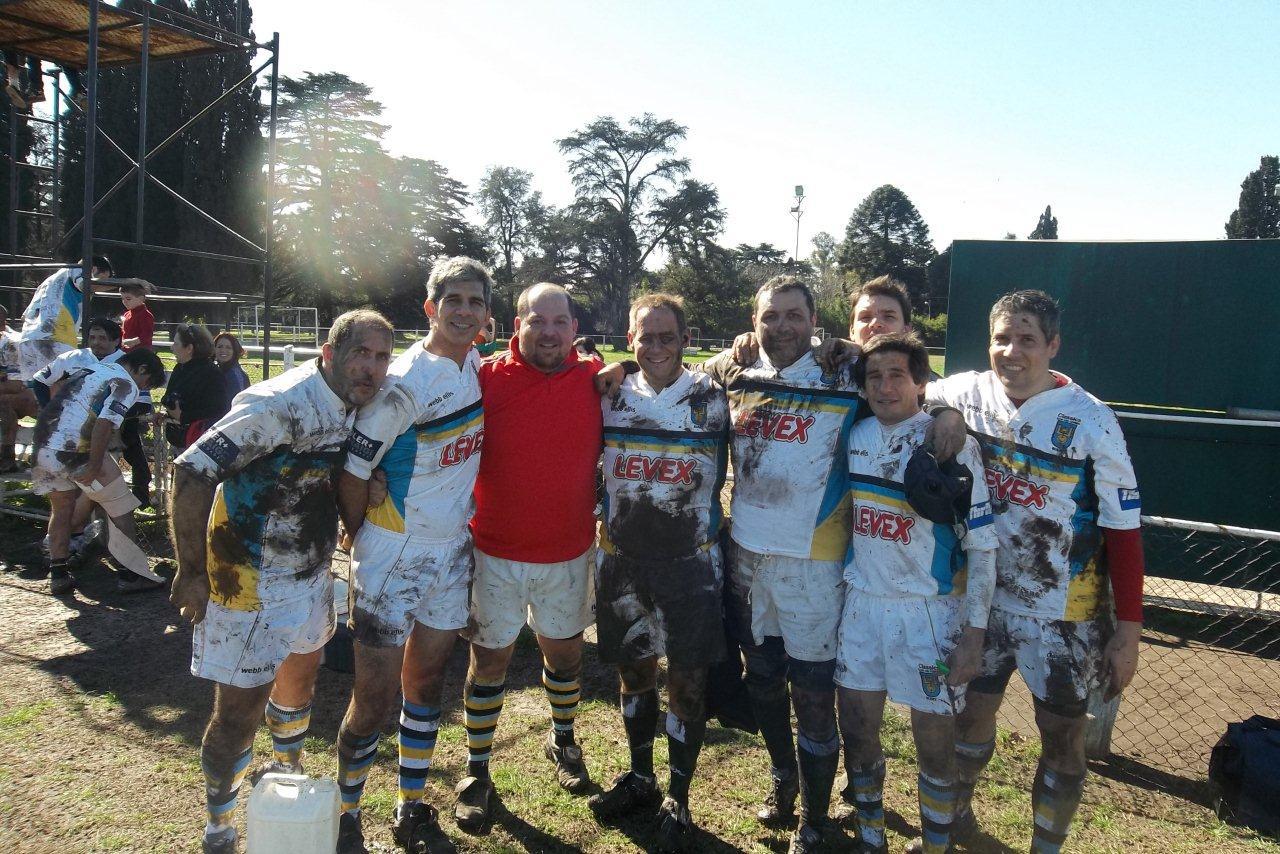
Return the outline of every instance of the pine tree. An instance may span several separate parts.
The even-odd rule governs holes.
[[[1280,200],[1277,196],[1277,187],[1280,182],[1280,156],[1262,156],[1258,170],[1251,171],[1241,185],[1238,207],[1231,215],[1225,226],[1226,237],[1234,239],[1280,238]]]
[[[1028,239],[1054,240],[1058,238],[1058,220],[1052,216],[1051,206],[1047,205],[1034,230],[1028,235]]]

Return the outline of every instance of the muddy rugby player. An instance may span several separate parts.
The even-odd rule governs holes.
[[[359,806],[367,774],[375,758],[380,731],[402,692],[398,737],[399,783],[392,835],[398,843],[416,854],[449,854],[456,849],[439,826],[437,809],[422,801],[441,717],[444,670],[460,629],[467,625],[474,548],[468,526],[473,510],[472,492],[481,457],[484,429],[479,380],[480,358],[472,343],[489,320],[493,282],[488,268],[471,258],[455,257],[435,263],[428,280],[424,310],[431,323],[430,334],[392,362],[383,389],[358,415],[345,468],[339,479],[339,506],[346,532],[355,537],[351,552],[354,601],[351,620],[355,646],[355,681],[350,704],[338,734],[338,770],[343,816],[338,852],[364,852]],[[369,507],[369,483],[376,467],[385,472],[387,498]]]
[[[298,770],[322,651],[335,626],[330,565],[337,537],[337,510],[333,485],[342,462],[357,408],[372,399],[386,377],[393,341],[392,325],[376,311],[358,310],[337,317],[319,358],[241,392],[231,410],[175,461],[170,515],[178,567],[170,597],[183,616],[195,623],[191,673],[216,682],[213,712],[200,749],[208,809],[203,846],[205,852],[234,852],[237,843],[233,820],[237,794],[252,757],[252,740],[265,709],[277,768]]]
[[[729,413],[725,392],[706,374],[688,372],[682,364],[683,349],[690,341],[681,299],[665,294],[650,294],[631,304],[628,337],[641,370],[626,377],[616,397],[603,400],[605,500],[596,575],[598,646],[601,660],[618,667],[621,683],[621,708],[630,754],[630,767],[588,803],[599,818],[609,819],[660,803],[657,851],[683,851],[693,838],[688,791],[706,730],[705,715],[708,666],[724,659],[725,645],[721,621],[723,568],[718,538],[721,519],[720,494],[726,472]],[[657,681],[659,655],[667,658],[669,782],[666,800],[661,798],[653,766],[653,740],[659,712]]]
[[[965,709],[957,720],[957,764],[960,780],[953,837],[964,838],[977,829],[971,806],[972,790],[994,750],[997,712],[1014,669],[1032,692],[1043,749],[1033,788],[1033,850],[1056,852],[1063,844],[1081,797],[1087,767],[1084,743],[1087,698],[1091,687],[1102,682],[1107,700],[1122,691],[1136,671],[1141,624],[1143,566],[1138,486],[1120,427],[1110,408],[1049,365],[1060,348],[1058,305],[1043,291],[1023,290],[1001,297],[990,310],[990,371],[962,373],[928,385],[928,400],[959,408],[980,445],[999,539],[996,589],[988,627],[982,673],[969,684]]]

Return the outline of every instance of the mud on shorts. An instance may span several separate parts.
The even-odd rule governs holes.
[[[836,659],[838,632],[844,597],[842,561],[828,561],[760,554],[737,545],[734,558],[727,574],[729,591],[727,599],[731,629],[740,644],[757,647],[768,637],[781,637],[788,656],[802,661],[821,662]]]
[[[1103,674],[1103,650],[1114,632],[1112,620],[1104,617],[1081,621],[1054,620],[1017,614],[993,607],[988,622],[981,675],[968,685],[974,691],[997,694],[1005,690],[1014,670],[1018,670],[1033,696],[1059,713],[1067,717],[1085,714],[1089,691],[1099,685]]]
[[[473,563],[473,548],[470,532],[466,529],[450,540],[425,540],[387,531],[375,525],[364,523],[356,536],[351,555],[352,590],[353,600],[349,624],[357,641],[372,647],[391,648],[402,646],[407,642],[415,621],[433,629],[447,631],[465,628],[468,617],[468,595]]]
[[[596,561],[596,609],[599,656],[607,664],[629,663],[656,656],[665,656],[672,667],[699,668],[724,660],[726,652],[722,615],[723,563],[718,545],[689,556],[664,560],[645,560],[598,551]]]
[[[962,597],[944,596],[907,596],[883,597],[850,587],[846,590],[834,682],[842,688],[868,692],[885,691],[891,701],[907,705],[921,712],[950,716],[964,709],[963,686],[949,689],[937,662],[946,660],[958,643],[962,627]]]
[[[75,348],[64,343],[51,339],[37,339],[17,342],[18,369],[21,380],[25,382],[31,382],[37,373],[52,362],[58,356]]]
[[[581,555],[570,560],[553,563],[528,563],[491,556],[475,548],[475,567],[471,593],[470,618],[463,637],[483,647],[499,650],[513,643],[526,623],[539,635],[554,639],[565,639],[577,635],[593,622],[593,546]]]
[[[203,620],[195,626],[191,670],[193,675],[236,687],[249,688],[271,683],[278,668],[290,654],[307,654],[322,648],[332,636],[336,626],[332,578],[327,571],[297,583],[299,595],[286,602],[255,611],[232,610],[211,599]]]

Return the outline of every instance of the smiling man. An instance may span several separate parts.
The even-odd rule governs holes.
[[[1084,739],[1087,701],[1091,688],[1101,683],[1107,699],[1121,692],[1135,674],[1141,630],[1143,566],[1138,486],[1119,424],[1107,405],[1049,366],[1061,347],[1059,306],[1044,291],[1024,290],[1002,296],[990,310],[990,371],[963,373],[928,385],[928,399],[960,409],[980,445],[998,534],[997,584],[987,632],[982,672],[969,684],[966,708],[958,718],[956,753],[959,783],[954,836],[970,836],[976,827],[970,804],[974,786],[995,749],[995,717],[1013,672],[1017,670],[1032,692],[1043,751],[1033,788],[1033,851],[1056,852],[1062,846],[1081,797],[1086,771]]]
[[[485,433],[478,375],[481,360],[472,343],[489,320],[493,277],[483,263],[459,256],[436,262],[428,280],[424,310],[431,323],[431,333],[392,362],[384,389],[359,413],[345,469],[339,479],[339,507],[348,534],[355,537],[351,553],[354,599],[351,621],[355,642],[355,681],[351,701],[338,735],[338,780],[343,794],[339,854],[364,852],[359,808],[365,780],[376,753],[381,727],[402,691],[399,732],[399,791],[392,836],[412,854],[448,854],[456,849],[440,828],[436,809],[422,801],[440,722],[444,669],[460,629],[466,627],[473,558],[469,522],[473,508],[472,493]],[[375,507],[368,507],[369,481],[376,467],[385,471],[388,497]]]
[[[707,375],[688,372],[681,362],[689,337],[682,300],[666,294],[649,294],[631,305],[628,337],[641,371],[626,377],[616,398],[602,401],[605,436],[604,469],[606,500],[597,565],[597,622],[600,659],[618,667],[621,680],[621,709],[630,752],[630,768],[588,803],[600,818],[609,819],[643,808],[653,808],[661,798],[653,767],[653,741],[659,710],[657,687],[658,657],[666,656],[669,708],[666,720],[670,772],[668,794],[659,811],[657,851],[683,851],[693,838],[688,792],[706,729],[705,714],[708,666],[724,658],[725,646],[721,620],[723,570],[717,538],[721,519],[719,496],[726,470],[729,415],[725,392]]]
[[[175,460],[170,515],[178,567],[170,596],[182,616],[195,624],[191,673],[215,682],[214,708],[201,747],[208,815],[203,842],[204,852],[235,852],[234,810],[238,791],[251,761],[253,736],[265,711],[276,763],[298,767],[309,722],[316,675],[324,647],[335,627],[332,578],[329,569],[338,533],[334,484],[343,461],[357,408],[369,402],[381,387],[390,361],[393,338],[391,324],[377,312],[359,309],[336,318],[319,358],[244,390],[230,411]]]

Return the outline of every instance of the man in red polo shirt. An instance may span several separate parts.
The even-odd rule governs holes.
[[[471,660],[464,696],[469,761],[468,776],[459,783],[455,817],[462,828],[475,831],[487,824],[494,787],[488,771],[490,750],[505,694],[505,678],[517,636],[526,622],[535,631],[544,662],[543,681],[551,707],[553,726],[545,745],[545,756],[556,765],[559,784],[569,792],[581,793],[590,780],[573,728],[579,697],[583,630],[593,621],[592,576],[596,466],[602,450],[602,416],[595,380],[603,361],[581,356],[572,345],[577,328],[567,290],[545,282],[526,289],[518,298],[514,338],[510,351],[483,363],[480,372],[485,424],[483,452],[475,488],[476,512],[471,524],[476,548],[470,619]]]

